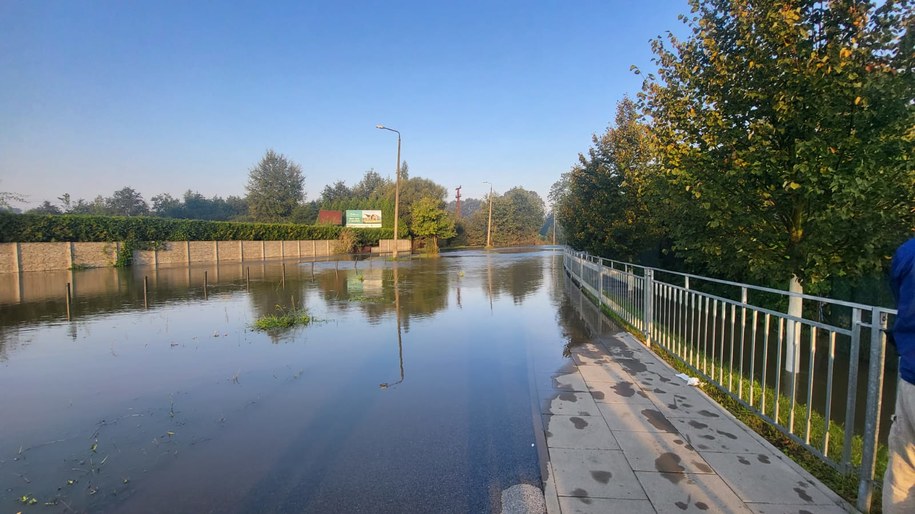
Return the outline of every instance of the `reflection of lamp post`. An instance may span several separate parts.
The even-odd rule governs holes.
[[[398,254],[398,229],[399,207],[399,191],[401,156],[401,135],[399,131],[386,127],[382,124],[378,124],[375,128],[387,130],[397,133],[398,137],[397,148],[397,159],[395,185],[395,199],[394,222],[394,240],[393,259],[397,260]]]
[[[378,386],[383,390],[399,384],[403,382],[405,378],[403,360],[403,353],[401,329],[401,321],[399,309],[398,267],[397,262],[393,262],[394,289],[395,299],[395,312],[397,328],[399,354],[400,374],[400,378],[398,381],[391,383],[383,383]]]
[[[490,249],[492,245],[491,242],[491,235],[492,213],[492,183],[487,181],[482,182],[490,185],[489,202],[489,213],[487,231],[487,238],[486,247]]]

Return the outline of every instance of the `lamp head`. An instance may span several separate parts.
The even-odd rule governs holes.
[[[378,129],[385,129],[386,127],[382,124],[377,124],[376,127]]]

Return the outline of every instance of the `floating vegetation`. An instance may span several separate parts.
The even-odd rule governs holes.
[[[279,314],[265,315],[257,319],[253,325],[254,329],[262,331],[270,331],[291,328],[295,326],[304,326],[310,324],[312,319],[304,309],[296,309],[284,310],[281,306],[277,306],[277,310],[280,310]]]
[[[384,297],[369,297],[361,295],[351,295],[348,299],[353,302],[374,303],[386,303],[387,301]]]

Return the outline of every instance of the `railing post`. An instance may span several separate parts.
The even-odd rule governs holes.
[[[847,470],[852,469],[851,460],[851,449],[854,432],[854,424],[856,405],[856,397],[861,336],[862,312],[859,308],[852,308],[851,331],[847,393],[846,412],[844,425],[845,429],[842,459],[841,463]]]
[[[603,305],[603,267],[603,259],[601,258],[598,263],[598,302],[599,311]]]
[[[862,512],[869,512],[871,507],[873,494],[876,457],[880,423],[880,414],[883,392],[885,346],[886,342],[885,331],[887,327],[887,314],[874,307],[871,314],[870,358],[867,387],[867,396],[865,410],[864,444],[862,457],[861,472],[859,479],[857,506]]]
[[[643,311],[644,320],[643,324],[644,328],[644,334],[647,346],[651,347],[652,340],[654,296],[653,285],[654,285],[653,274],[653,269],[646,268],[644,275],[644,301],[645,303]]]

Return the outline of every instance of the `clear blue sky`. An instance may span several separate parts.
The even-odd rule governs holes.
[[[352,186],[368,168],[393,178],[396,134],[373,128],[380,122],[403,133],[403,159],[408,161],[412,175],[427,177],[452,189],[462,184],[464,197],[482,197],[489,179],[500,192],[518,184],[546,196],[550,186],[590,144],[591,133],[604,131],[620,98],[639,91],[642,79],[628,71],[632,64],[651,69],[649,39],[670,30],[683,31],[676,15],[689,11],[685,1],[418,2],[323,2],[9,1],[0,2],[0,190],[26,194],[31,206],[67,193],[88,199],[131,185],[147,199],[163,191],[177,196],[189,188],[208,196],[244,195],[248,172],[270,147],[302,165],[309,200],[317,198],[325,185],[341,178]]]

